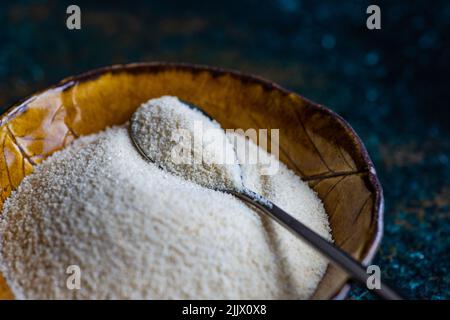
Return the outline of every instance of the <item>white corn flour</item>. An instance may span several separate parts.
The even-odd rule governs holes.
[[[222,190],[238,190],[242,188],[241,173],[233,146],[218,123],[211,120],[199,111],[192,108],[181,102],[176,97],[164,96],[160,98],[150,100],[139,107],[132,117],[132,131],[141,150],[154,162],[166,170],[174,174],[197,183],[205,187]]]
[[[53,154],[24,179],[18,188],[5,202],[0,219],[0,269],[17,299],[304,299],[311,296],[327,267],[327,261],[319,254],[276,223],[261,215],[231,195],[209,189],[162,170],[158,166],[143,159],[133,146],[125,127],[113,127],[97,134],[82,137],[66,148]],[[331,240],[329,224],[322,204],[315,193],[281,162],[278,174],[271,176],[261,176],[259,165],[242,165],[243,179],[246,186],[266,197],[327,239]],[[67,282],[70,275],[65,272],[70,265],[80,266],[80,290],[68,290]],[[249,141],[250,152],[258,152],[258,147]]]

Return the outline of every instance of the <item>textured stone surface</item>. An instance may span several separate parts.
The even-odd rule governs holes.
[[[450,143],[448,74],[450,70],[450,2],[434,0],[432,8],[427,1],[378,1],[382,11],[382,30],[370,31],[365,28],[366,10],[369,1],[313,1],[275,0],[262,4],[256,1],[242,1],[212,4],[208,1],[191,2],[181,1],[169,4],[137,2],[112,5],[78,2],[82,11],[82,31],[70,31],[65,28],[66,5],[64,1],[0,2],[0,110],[12,103],[67,76],[97,67],[115,63],[158,60],[191,62],[226,67],[261,75],[335,110],[350,122],[367,146],[377,168],[386,196],[385,236],[375,262],[380,265],[384,278],[402,291],[406,297],[439,299],[449,298],[450,224]],[[355,288],[349,297],[357,299],[374,298],[363,289]]]

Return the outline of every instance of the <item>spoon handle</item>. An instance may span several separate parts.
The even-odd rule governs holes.
[[[305,241],[325,256],[332,262],[344,270],[355,280],[359,282],[366,288],[369,275],[361,264],[339,248],[325,239],[283,210],[268,200],[250,190],[246,190],[242,192],[233,192],[235,196],[253,205],[275,220],[290,231],[296,236]],[[401,300],[402,298],[384,283],[381,283],[381,288],[372,291],[382,298],[389,300]]]

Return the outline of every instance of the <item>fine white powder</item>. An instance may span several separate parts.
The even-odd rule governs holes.
[[[0,219],[0,269],[17,299],[279,299],[306,299],[313,293],[327,266],[326,259],[276,223],[258,213],[229,194],[209,189],[162,170],[156,165],[143,159],[133,146],[125,127],[114,127],[97,134],[79,138],[73,144],[54,154],[35,168],[5,202]],[[322,204],[314,192],[291,171],[280,162],[278,173],[271,176],[261,176],[261,165],[242,165],[244,184],[272,201],[327,239],[331,240],[329,224]],[[66,268],[74,264],[81,269],[79,290],[68,290]],[[257,152],[259,147],[248,141],[251,152]]]
[[[156,99],[152,99],[140,106],[133,116],[131,130],[139,147],[147,157],[165,170],[206,187],[218,190],[238,190],[242,188],[241,173],[233,146],[218,123],[211,120],[199,111],[181,102],[176,97],[164,96]]]

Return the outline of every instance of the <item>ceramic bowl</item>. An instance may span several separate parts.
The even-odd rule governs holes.
[[[0,118],[0,208],[7,197],[20,183],[23,177],[31,173],[34,166],[57,150],[61,149],[79,136],[97,132],[109,126],[126,122],[137,107],[146,100],[164,95],[173,95],[199,106],[220,122],[224,128],[279,129],[279,157],[289,168],[293,170],[315,190],[323,202],[329,218],[335,243],[356,259],[366,264],[370,263],[379,244],[382,233],[383,195],[373,164],[363,144],[350,125],[337,114],[273,83],[258,77],[216,68],[184,64],[162,63],[141,63],[139,64],[117,65],[91,71],[78,76],[68,78],[56,85],[35,94],[8,109]],[[340,299],[345,297],[349,289],[346,274],[330,264],[313,297],[317,299]],[[0,274],[0,298],[14,298],[4,280]]]

